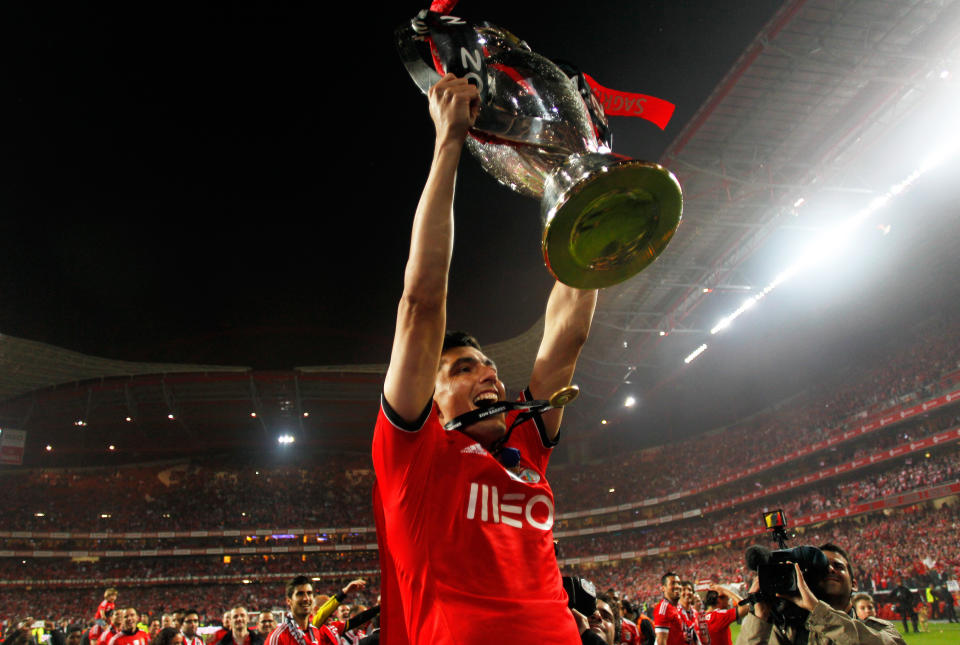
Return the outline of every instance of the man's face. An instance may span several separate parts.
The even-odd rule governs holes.
[[[876,608],[874,602],[868,599],[860,599],[855,604],[856,617],[861,620],[865,620],[868,618],[876,616]]]
[[[438,406],[440,423],[446,423],[464,413],[492,404],[505,398],[505,389],[497,374],[496,365],[480,351],[472,347],[465,346],[450,349],[442,355],[435,385],[434,400]],[[500,414],[463,428],[466,434],[488,448],[506,432],[505,416]]]
[[[599,635],[607,645],[614,645],[615,627],[615,616],[609,605],[605,601],[597,599],[596,604],[596,609],[593,615],[589,616],[589,629]]]
[[[135,630],[139,617],[138,613],[134,608],[129,608],[123,611],[122,627],[123,631],[131,632]]]
[[[337,609],[337,616],[339,620],[346,621],[350,616],[351,606],[348,604],[341,604]]]
[[[287,598],[287,603],[292,615],[296,619],[303,619],[308,615],[313,605],[314,599],[314,592],[311,584],[305,584],[294,587],[292,595]]]
[[[263,635],[269,634],[276,626],[276,622],[272,612],[265,611],[260,614],[258,618],[258,631]]]
[[[830,565],[829,571],[820,583],[819,587],[823,594],[824,600],[836,610],[845,611],[849,608],[849,600],[852,593],[853,586],[848,564],[846,560],[841,554],[831,551],[825,550],[824,553]]]
[[[123,610],[117,609],[113,612],[111,623],[116,629],[120,629],[123,621],[124,615]]]
[[[668,578],[662,587],[664,597],[671,603],[676,603],[680,597],[681,588],[679,576],[673,576]]]
[[[722,610],[728,608],[729,600],[727,596],[720,594],[717,598],[716,608]]]
[[[81,645],[83,632],[78,630],[71,632],[67,635],[66,642],[67,645]]]
[[[224,613],[222,620],[223,627],[228,630],[231,628],[231,618],[232,612],[228,611]]]
[[[694,595],[695,595],[692,587],[688,585],[683,585],[681,588],[679,598],[679,604],[685,608],[689,608],[693,605]]]
[[[151,637],[156,635],[161,629],[161,622],[157,619],[153,619],[150,624],[149,629],[149,633]]]
[[[174,625],[173,616],[169,614],[163,614],[161,618],[161,624],[162,628],[173,627]]]
[[[234,608],[231,613],[231,628],[234,634],[241,634],[246,631],[248,622],[248,614],[244,608]]]
[[[195,613],[188,613],[185,614],[181,628],[183,634],[189,638],[195,638],[199,622],[199,616]]]

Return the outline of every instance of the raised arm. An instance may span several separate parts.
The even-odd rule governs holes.
[[[570,384],[580,352],[588,336],[597,299],[597,290],[579,290],[557,282],[554,287],[547,303],[544,333],[530,380],[530,391],[536,399],[548,398],[557,390]],[[544,413],[543,418],[548,438],[555,439],[559,431],[562,414],[562,408]]]
[[[405,421],[414,421],[423,411],[432,395],[444,335],[448,273],[452,254],[453,226],[452,207],[456,172],[468,128],[473,124],[479,109],[477,88],[449,73],[428,92],[430,112],[436,131],[435,149],[430,170],[413,222],[410,250],[404,276],[404,290],[399,304],[393,346],[384,386],[384,396],[396,413]]]

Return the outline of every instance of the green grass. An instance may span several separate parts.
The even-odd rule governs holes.
[[[904,636],[905,640],[908,645],[956,645],[960,644],[960,624],[956,623],[935,622],[931,622],[927,624],[930,631],[922,633],[915,633],[912,631]],[[739,631],[739,627],[736,623],[731,626],[732,637],[735,643]],[[897,622],[896,625],[902,634],[902,622]]]

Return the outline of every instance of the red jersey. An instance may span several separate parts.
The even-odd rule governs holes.
[[[485,645],[508,624],[512,641],[542,645],[577,645],[581,641],[562,586],[553,546],[554,500],[545,473],[552,446],[538,417],[515,427],[507,445],[520,450],[520,464],[511,472],[480,445],[462,432],[443,430],[432,402],[418,425],[403,423],[383,399],[373,439],[373,459],[377,480],[373,496],[381,563],[382,638],[385,645],[403,645],[407,643]],[[508,428],[517,415],[515,411],[505,418]]]
[[[108,628],[104,628],[98,637],[98,645],[108,645],[109,641],[114,636],[120,632],[112,626]]]
[[[106,612],[110,610],[115,609],[115,603],[111,601],[105,599],[100,602],[95,612],[94,619],[95,620],[101,619],[106,621]]]
[[[732,623],[736,621],[738,612],[736,607],[726,609],[709,611],[704,614],[708,627],[711,645],[732,645],[731,633],[729,627]]]
[[[329,642],[322,639],[320,629],[313,625],[308,620],[307,631],[302,630],[288,619],[283,622],[271,632],[266,638],[264,645],[316,645]],[[295,629],[302,637],[302,642],[295,634]],[[333,641],[334,645],[338,645],[337,641]]]
[[[637,625],[632,621],[626,618],[621,618],[621,637],[620,641],[621,645],[640,645],[640,634]]]
[[[686,625],[681,617],[679,608],[664,598],[658,604],[654,613],[655,633],[668,633],[667,645],[688,645]]]
[[[187,636],[182,634],[183,636],[183,645],[204,645],[203,639],[199,636],[195,636],[192,638],[187,637]]]
[[[108,645],[149,645],[150,639],[148,634],[141,630],[136,630],[134,633],[130,634],[120,631],[113,635],[113,637],[109,640]]]

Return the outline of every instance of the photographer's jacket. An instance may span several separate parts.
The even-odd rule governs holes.
[[[771,623],[761,620],[751,613],[745,617],[736,645],[870,645],[906,645],[901,635],[892,624],[882,619],[872,618],[862,621],[855,619],[844,613],[833,609],[820,600],[805,622],[806,638],[803,630],[798,630],[788,627],[782,630]]]
[[[382,642],[386,645],[403,645],[407,643],[485,645],[508,633],[512,642],[542,645],[579,645],[580,637],[562,586],[553,544],[554,500],[545,473],[552,446],[538,417],[521,423],[513,431],[507,445],[521,450],[521,462],[511,472],[475,441],[462,432],[443,430],[432,402],[416,424],[407,424],[397,417],[384,398],[374,432],[373,460],[377,478],[374,497],[382,576]],[[517,415],[514,411],[505,417],[508,428]]]

